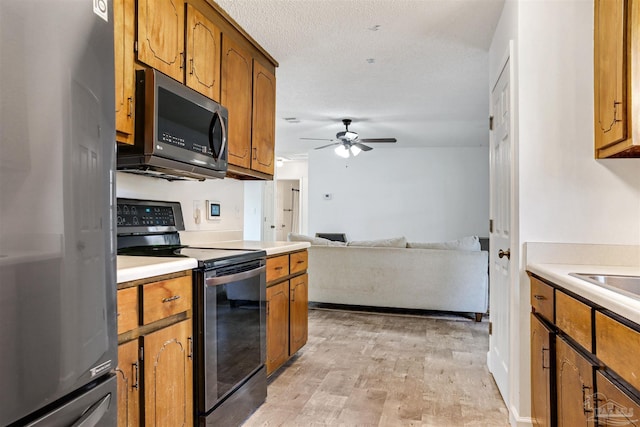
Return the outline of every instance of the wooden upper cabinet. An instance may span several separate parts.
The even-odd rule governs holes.
[[[138,0],[138,60],[183,83],[184,70],[183,66],[184,58],[184,0]]]
[[[257,61],[254,61],[253,86],[253,110],[252,133],[252,155],[251,168],[270,175],[274,174],[275,126],[276,90],[275,85],[275,75]]]
[[[208,97],[216,101],[220,101],[220,66],[221,44],[221,34],[219,29],[199,11],[188,3],[187,7],[186,30],[186,55],[187,59],[185,81],[186,85]]]
[[[135,0],[114,0],[113,6],[114,14],[114,38],[115,72],[116,132],[116,141],[128,144],[133,144],[134,124],[134,105],[135,83],[134,56],[135,28]]]
[[[227,108],[229,113],[228,132],[228,163],[234,165],[245,168],[251,168],[251,132],[252,110],[252,58],[242,47],[231,39],[223,36],[223,40],[221,96],[221,104]]]
[[[640,97],[640,10],[640,0],[595,0],[594,31],[594,112],[595,154],[596,158],[618,157],[640,157],[640,133],[637,129],[640,125],[640,119],[634,117],[634,113],[639,107],[633,103],[633,95]]]

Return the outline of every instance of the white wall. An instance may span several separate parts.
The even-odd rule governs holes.
[[[347,160],[337,157],[332,150],[311,151],[309,158],[309,234],[320,232],[345,232],[349,240],[363,240],[404,236],[410,241],[437,241],[450,240],[469,235],[488,236],[489,191],[488,158],[488,147],[459,147],[453,148],[434,147],[430,148],[406,148],[394,149],[378,148]],[[323,199],[325,194],[330,194],[330,200]]]
[[[155,200],[178,201],[181,205],[187,231],[214,231],[243,230],[244,210],[244,182],[228,178],[209,180],[200,182],[186,181],[173,181],[136,175],[122,172],[118,172],[116,178],[116,189],[117,197],[136,198]],[[211,221],[206,220],[205,200],[215,200],[221,202],[221,220]],[[201,219],[200,224],[196,224],[194,217],[194,203],[201,207]]]
[[[490,51],[491,64],[497,63],[504,53],[509,38],[516,39],[515,46],[517,70],[517,148],[515,185],[517,189],[516,223],[520,249],[525,242],[640,244],[640,159],[594,160],[593,155],[593,0],[553,1],[508,0]],[[521,255],[511,262],[518,270],[511,290],[517,295],[512,306],[516,340],[512,342],[512,364],[513,376],[511,410],[516,422],[525,425],[530,412],[529,311],[529,283]],[[496,80],[496,67],[492,66],[491,82]]]

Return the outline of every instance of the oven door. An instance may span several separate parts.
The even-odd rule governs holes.
[[[257,260],[204,273],[204,304],[202,312],[203,326],[201,348],[203,358],[202,377],[197,380],[204,381],[204,408],[207,412],[261,368],[265,364],[266,350],[266,311],[265,307],[266,283],[264,260]]]

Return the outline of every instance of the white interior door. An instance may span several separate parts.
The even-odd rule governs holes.
[[[511,110],[510,62],[508,59],[491,94],[491,113],[493,124],[490,136],[490,206],[492,225],[490,229],[490,251],[489,256],[490,270],[490,319],[492,330],[489,341],[488,366],[504,399],[508,405],[509,387],[509,353],[510,271],[511,213],[511,173],[512,153]]]
[[[266,181],[263,193],[263,213],[262,236],[262,241],[276,241],[276,229],[275,206],[276,189],[275,188],[274,181]]]

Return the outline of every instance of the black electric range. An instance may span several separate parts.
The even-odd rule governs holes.
[[[267,391],[265,362],[266,354],[266,251],[241,250],[186,246],[181,244],[179,232],[185,228],[180,203],[174,202],[128,199],[119,198],[117,202],[118,255],[169,257],[188,257],[198,260],[198,267],[193,271],[194,365],[194,425],[213,425],[240,426],[250,414],[265,401]]]

